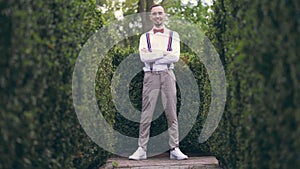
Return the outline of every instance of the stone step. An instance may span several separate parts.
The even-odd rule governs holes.
[[[218,160],[213,156],[193,156],[186,160],[170,160],[168,156],[169,155],[159,155],[161,156],[151,157],[146,160],[134,161],[136,160],[128,160],[128,158],[120,157],[115,157],[108,159],[107,163],[103,166],[99,168],[102,169],[220,169]]]

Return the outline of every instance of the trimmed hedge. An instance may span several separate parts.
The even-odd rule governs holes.
[[[207,143],[199,144],[198,138],[201,132],[202,127],[205,121],[206,117],[208,113],[210,102],[210,91],[211,93],[210,85],[208,77],[206,70],[204,66],[200,61],[200,60],[188,47],[181,43],[182,47],[181,60],[185,62],[193,73],[199,88],[200,102],[199,112],[195,123],[193,127],[187,136],[181,141],[180,146],[185,152],[194,153],[207,154],[211,154]],[[115,114],[114,129],[123,134],[132,137],[138,138],[139,128],[139,123],[129,120],[121,114],[115,109]],[[129,95],[131,103],[137,110],[141,111],[142,107],[142,86],[144,73],[141,68],[141,72],[136,75],[131,81],[129,87]],[[150,137],[156,136],[163,132],[167,130],[167,123],[166,118],[164,113],[160,112],[162,110],[162,106],[159,99],[158,100],[154,114],[157,118],[152,121],[150,133]],[[114,67],[117,68],[125,58],[134,53],[136,53],[134,57],[140,61],[139,55],[137,54],[137,47],[129,48],[131,47],[124,48],[117,46],[110,51],[113,56],[112,62]],[[177,95],[178,101],[177,105],[178,113],[187,113],[180,111],[181,106],[181,96],[180,89],[177,85],[178,90]],[[137,66],[136,63],[127,63],[127,67]],[[123,79],[124,81],[120,80],[119,83],[121,84],[125,84],[127,79]],[[141,114],[135,114],[139,120]],[[168,142],[168,138],[165,140],[161,140],[167,142]],[[176,69],[180,69],[177,64]],[[125,154],[130,152],[130,150],[127,151]],[[135,37],[137,42],[139,39]],[[123,146],[122,149],[127,150]],[[128,103],[122,103],[123,105]],[[120,141],[126,141],[125,139]],[[158,116],[156,115],[161,114]]]
[[[205,68],[202,64],[186,46],[182,46],[183,59],[193,72],[199,86],[201,103],[196,123],[188,135],[181,143],[181,148],[186,152],[194,152],[216,155],[224,168],[300,168],[299,158],[300,142],[298,138],[300,134],[299,124],[300,120],[300,110],[298,102],[300,98],[299,75],[300,64],[297,55],[300,49],[299,14],[299,2],[295,0],[283,1],[277,0],[273,1],[261,0],[247,1],[217,0],[212,8],[214,13],[210,22],[208,35],[218,51],[226,70],[227,84],[227,105],[219,126],[211,138],[203,144],[198,144],[198,137],[200,133],[209,108],[210,98],[210,85]],[[1,149],[0,168],[98,168],[111,155],[92,142],[82,129],[77,119],[73,106],[71,89],[73,68],[77,57],[84,43],[95,31],[101,27],[100,15],[96,8],[96,0],[80,1],[73,1],[55,0],[51,2],[40,1],[11,0],[0,2],[1,44],[0,49],[2,58],[0,62],[1,80],[0,78],[1,94],[0,107]],[[115,129],[129,136],[138,137],[138,124],[124,119],[113,107],[110,92],[110,81],[117,66],[131,53],[136,53],[136,49],[122,42],[117,47],[110,51],[106,60],[99,67],[98,74],[105,73],[105,78],[97,77],[95,89],[100,109],[110,111],[103,111],[106,119]],[[141,94],[143,73],[141,71],[130,83],[130,98],[132,103],[137,109],[141,109]],[[165,130],[167,126],[163,115],[154,121],[151,130],[151,135],[155,135]],[[134,43],[138,42],[138,37],[130,37]],[[107,137],[109,140],[112,136],[109,131]],[[180,104],[180,92],[178,92],[178,99]]]
[[[300,163],[299,158],[300,142],[299,137],[300,133],[299,80],[300,63],[298,57],[300,44],[299,43],[300,34],[299,23],[299,10],[300,2],[295,0],[283,1],[277,0],[271,1],[265,0],[243,1],[218,0],[213,7],[214,15],[211,24],[210,36],[219,52],[226,68],[228,87],[227,107],[222,120],[214,136],[209,142],[212,152],[217,155],[224,168],[300,168]]]
[[[1,116],[0,121],[1,135],[0,140],[1,146],[0,168],[6,169],[19,168],[97,168],[108,158],[109,153],[103,150],[91,141],[82,129],[77,119],[73,106],[71,89],[73,68],[77,57],[84,43],[95,31],[101,27],[100,14],[96,9],[96,0],[80,1],[76,0],[72,1],[61,0],[47,1],[38,0],[32,1],[22,0],[0,1],[1,41],[1,59],[0,63],[1,79],[1,95],[0,108]]]

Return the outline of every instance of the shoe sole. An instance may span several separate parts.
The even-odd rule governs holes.
[[[187,160],[188,158],[189,157],[183,158],[179,158],[172,156],[170,156],[170,160]]]
[[[137,159],[133,158],[129,158],[129,160],[146,160],[148,158],[146,157],[142,157],[144,158],[139,158]]]
[[[170,158],[170,160],[187,160],[189,158],[181,158],[183,159],[175,158]]]

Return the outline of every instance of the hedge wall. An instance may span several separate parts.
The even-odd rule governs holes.
[[[182,149],[187,152],[210,153],[216,155],[224,168],[300,168],[299,158],[300,146],[299,135],[300,109],[298,103],[300,90],[299,79],[300,64],[298,59],[300,34],[299,21],[299,2],[295,0],[280,1],[276,0],[272,1],[262,0],[247,1],[217,0],[212,8],[214,13],[210,23],[210,30],[208,34],[218,51],[226,70],[227,86],[227,103],[225,112],[217,130],[209,140],[203,144],[198,144],[198,138],[209,106],[210,94],[209,81],[204,67],[201,62],[194,57],[193,52],[183,46],[183,58],[193,72],[200,88],[201,104],[197,123],[186,138],[181,143]],[[100,16],[94,0],[80,1],[55,0],[51,2],[41,1],[10,0],[0,2],[1,43],[0,48],[2,58],[0,62],[1,80],[0,78],[1,94],[0,107],[1,149],[0,168],[96,168],[105,162],[109,154],[91,141],[82,129],[76,117],[71,96],[72,74],[76,59],[84,43],[95,31],[101,27]],[[110,94],[110,79],[115,68],[123,59],[137,50],[121,46],[121,48],[114,49],[105,62],[99,67],[99,71],[108,70],[105,79],[97,78],[96,89],[98,102],[102,110],[110,110],[105,117],[114,127],[130,136],[137,137],[138,125],[124,120],[112,107]],[[142,72],[131,82],[130,91],[131,103],[141,110],[141,88]],[[153,122],[152,135],[158,134],[166,128],[165,118],[161,116],[158,120]],[[108,104],[101,104],[106,100]],[[178,97],[180,103],[180,91]]]
[[[210,91],[211,93],[210,85],[207,73],[205,68],[198,57],[185,45],[181,44],[182,48],[181,59],[184,63],[188,65],[190,70],[192,71],[198,85],[199,89],[200,101],[200,105],[198,115],[194,125],[185,138],[181,141],[180,145],[181,149],[185,152],[191,153],[206,154],[211,154],[207,143],[199,144],[199,136],[209,110],[210,102]],[[115,113],[114,129],[119,132],[125,135],[132,137],[138,138],[139,128],[139,123],[131,121],[125,117],[116,109],[114,109]],[[142,87],[143,78],[144,74],[141,66],[141,70],[131,81],[129,85],[129,96],[131,103],[135,109],[141,111],[142,107]],[[158,100],[154,114],[153,120],[151,125],[150,136],[151,137],[158,135],[167,130],[167,123],[166,119],[165,114],[161,112],[162,108],[161,100]],[[137,47],[132,47],[128,46],[124,48],[124,47],[117,46],[111,50],[111,54],[113,54],[113,58],[112,62],[114,69],[114,73],[123,60],[124,60],[132,54],[137,58],[140,63],[140,59],[137,53]],[[178,101],[177,105],[178,113],[185,113],[188,115],[184,118],[189,118],[188,113],[181,110],[181,93],[179,87],[177,83],[177,97]],[[127,147],[122,147],[124,154],[130,153],[132,148],[125,149]],[[140,66],[135,63],[127,62],[126,67]],[[117,82],[121,84],[125,85],[128,79],[122,79]],[[138,120],[140,117],[140,113],[135,113],[137,114],[133,114]],[[180,69],[179,63],[175,67],[176,70]],[[168,137],[161,141],[168,142]],[[124,103],[118,103],[123,105],[128,104],[125,100]],[[137,42],[139,39],[135,37]],[[125,140],[119,140],[123,142],[127,140]],[[124,90],[127,90],[126,86]]]
[[[211,150],[220,160],[225,168],[300,168],[299,156],[300,148],[300,142],[299,138],[300,132],[300,112],[299,99],[300,89],[299,80],[300,62],[298,58],[300,46],[299,41],[300,36],[299,13],[300,2],[295,0],[282,1],[278,0],[271,1],[265,0],[243,1],[221,0],[217,0],[213,7],[214,15],[210,25],[211,27],[210,36],[219,52],[226,68],[226,75],[228,83],[228,93],[226,110],[217,131],[209,142]]]
[[[100,15],[96,8],[96,0],[81,1],[77,0],[72,1],[62,0],[47,1],[39,0],[10,0],[0,2],[1,44],[0,48],[1,54],[0,68],[1,74],[1,91],[0,110],[1,114],[0,123],[1,132],[0,143],[0,168],[6,169],[35,168],[97,168],[104,163],[109,154],[92,142],[82,129],[78,121],[73,106],[72,97],[72,75],[76,58],[84,43],[95,31],[101,27]]]

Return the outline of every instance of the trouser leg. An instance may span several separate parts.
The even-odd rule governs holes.
[[[162,99],[164,108],[168,123],[169,141],[170,148],[174,148],[179,146],[179,134],[178,129],[177,110],[176,106],[177,104],[176,85],[176,81],[175,76],[172,70],[169,71],[169,72],[162,74],[161,79],[161,87]]]
[[[145,150],[147,150],[147,144],[149,140],[150,131],[150,127],[155,107],[160,90],[160,79],[159,75],[157,75],[149,73],[145,73],[143,84],[142,103],[142,110],[140,123],[139,130],[139,136],[138,143],[139,147],[141,147]]]

